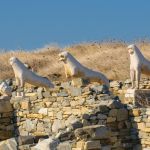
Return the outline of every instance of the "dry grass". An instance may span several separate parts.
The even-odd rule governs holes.
[[[111,79],[124,80],[124,79],[129,78],[129,56],[126,48],[127,44],[120,42],[104,42],[102,43],[85,43],[71,46],[66,48],[69,52],[75,56],[81,63],[88,67],[93,69],[94,70],[100,71],[106,74],[110,80]],[[56,74],[60,74],[61,76],[60,80],[61,79],[65,79],[64,76],[64,70],[63,65],[62,63],[58,61],[58,53],[60,52],[60,48],[57,46],[49,46],[30,52],[20,51],[1,53],[0,58],[0,79],[12,78],[14,75],[11,67],[8,62],[9,58],[13,56],[18,57],[22,62],[27,63],[39,74],[43,76],[46,76],[50,78],[55,78]],[[150,59],[150,43],[148,42],[141,42],[137,43],[138,47],[142,50],[142,52],[145,56],[146,57]]]

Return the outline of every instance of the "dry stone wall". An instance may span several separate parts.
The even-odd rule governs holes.
[[[150,132],[150,108],[139,108],[132,105],[123,104],[118,97],[109,92],[105,86],[94,85],[78,87],[71,86],[70,82],[61,83],[57,82],[54,89],[46,90],[42,88],[35,88],[31,87],[25,89],[25,97],[16,97],[16,92],[13,92],[12,97],[10,100],[6,97],[0,100],[0,140],[4,140],[9,138],[14,137],[19,149],[34,149],[33,146],[42,138],[53,137],[59,141],[55,144],[58,150],[66,149],[67,150],[116,150],[138,150],[146,148],[150,148],[150,142],[149,138]],[[5,146],[6,148],[8,142],[3,141],[0,145],[0,149]],[[113,88],[117,87],[116,84]],[[120,90],[119,86],[118,90]]]

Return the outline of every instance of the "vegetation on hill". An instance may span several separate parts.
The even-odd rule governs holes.
[[[109,79],[118,80],[123,80],[127,78],[129,78],[129,57],[127,49],[127,44],[122,42],[102,42],[100,43],[94,42],[91,43],[83,43],[66,47],[67,48],[63,48],[68,51],[78,60],[84,65],[94,70],[96,70],[102,72],[107,75]],[[39,74],[43,76],[49,77],[50,79],[54,79],[58,77],[61,79],[65,80],[64,75],[64,71],[63,64],[58,59],[58,55],[62,49],[57,46],[51,46],[51,45],[45,47],[41,49],[37,49],[33,51],[28,52],[28,51],[19,50],[6,52],[1,52],[0,59],[0,79],[5,79],[14,77],[13,71],[9,63],[9,58],[13,56],[18,57],[21,61],[30,65],[33,69],[35,71]],[[144,42],[138,42],[136,43],[138,47],[139,47],[146,58],[150,59],[150,43],[148,42],[142,41]]]

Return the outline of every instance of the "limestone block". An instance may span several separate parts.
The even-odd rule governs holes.
[[[32,136],[19,136],[18,139],[18,144],[20,145],[33,144],[34,142],[34,137]]]
[[[92,139],[96,140],[103,139],[109,139],[111,135],[111,131],[105,126],[101,125],[93,125],[89,126],[86,126],[82,128],[76,129],[75,132],[75,136],[78,137],[82,139],[82,136],[83,138],[85,134],[89,135]]]
[[[26,100],[24,100],[20,102],[21,108],[22,109],[24,109],[29,110],[30,108],[30,102]]]
[[[35,147],[34,145],[34,150],[56,150],[58,145],[59,141],[54,139],[50,137],[50,138],[44,140],[39,142]]]
[[[38,112],[39,114],[48,115],[48,108],[40,108],[40,110]]]
[[[85,143],[84,150],[88,150],[101,149],[101,146],[100,141],[88,141],[86,142]]]
[[[133,98],[135,97],[135,89],[127,89],[126,94],[125,92],[125,97],[128,98],[128,97]]]
[[[112,117],[116,117],[117,115],[118,109],[112,109],[110,110],[108,115]]]
[[[46,98],[50,97],[50,92],[48,91],[46,91],[42,93],[44,95],[42,96]]]
[[[81,96],[82,92],[82,89],[80,88],[75,87],[71,87],[70,90],[71,96]]]
[[[55,121],[54,119],[54,122],[52,126],[52,132],[56,133],[57,132],[61,129],[65,128],[65,124],[64,120],[60,120],[56,119]]]
[[[103,114],[98,114],[97,117],[97,119],[104,120],[102,119],[107,119],[107,116]]]
[[[76,116],[72,115],[70,116],[69,116],[65,122],[66,127],[67,126],[76,122],[79,121]]]
[[[57,150],[73,150],[71,148],[71,144],[68,142],[62,142],[64,143],[60,143],[57,147]]]
[[[134,117],[140,116],[141,112],[139,108],[135,108],[137,109],[131,109],[129,112],[130,117],[131,116],[136,116]]]
[[[63,107],[64,114],[67,115],[72,114],[72,110],[71,107]]]
[[[1,140],[5,140],[12,137],[13,135],[13,133],[9,131],[4,130],[0,130],[0,138]]]
[[[116,121],[116,117],[108,117],[107,119],[107,123],[115,122]]]
[[[76,148],[81,148],[79,149],[83,150],[85,143],[85,141],[81,141],[83,140],[79,141],[76,143]]]
[[[121,121],[129,119],[128,118],[128,111],[124,108],[120,109],[118,109],[117,114],[117,121]]]
[[[84,86],[84,82],[82,78],[73,78],[71,84],[74,86],[79,87]]]
[[[4,113],[8,112],[13,111],[12,105],[11,104],[9,100],[0,100],[0,113]]]
[[[0,150],[17,150],[17,143],[15,139],[16,138],[12,138],[10,139],[9,139],[5,141],[0,142]]]
[[[63,91],[59,93],[57,93],[58,98],[59,97],[67,97],[68,95],[68,93],[64,91]]]
[[[32,130],[32,132],[36,130],[36,128],[37,120],[33,120],[33,121],[29,119],[28,118],[25,122],[25,127],[26,131],[31,132]]]
[[[27,114],[27,117],[30,118],[35,118],[42,119],[43,117],[43,115],[41,114]]]
[[[111,145],[106,145],[108,146],[103,146],[102,145],[101,150],[111,150]]]

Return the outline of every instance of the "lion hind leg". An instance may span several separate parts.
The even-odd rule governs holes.
[[[131,88],[134,88],[134,83],[135,75],[135,71],[134,70],[130,70],[130,75],[132,86]]]
[[[141,70],[137,69],[139,70],[136,70],[136,89],[139,89],[139,85],[141,73]]]

